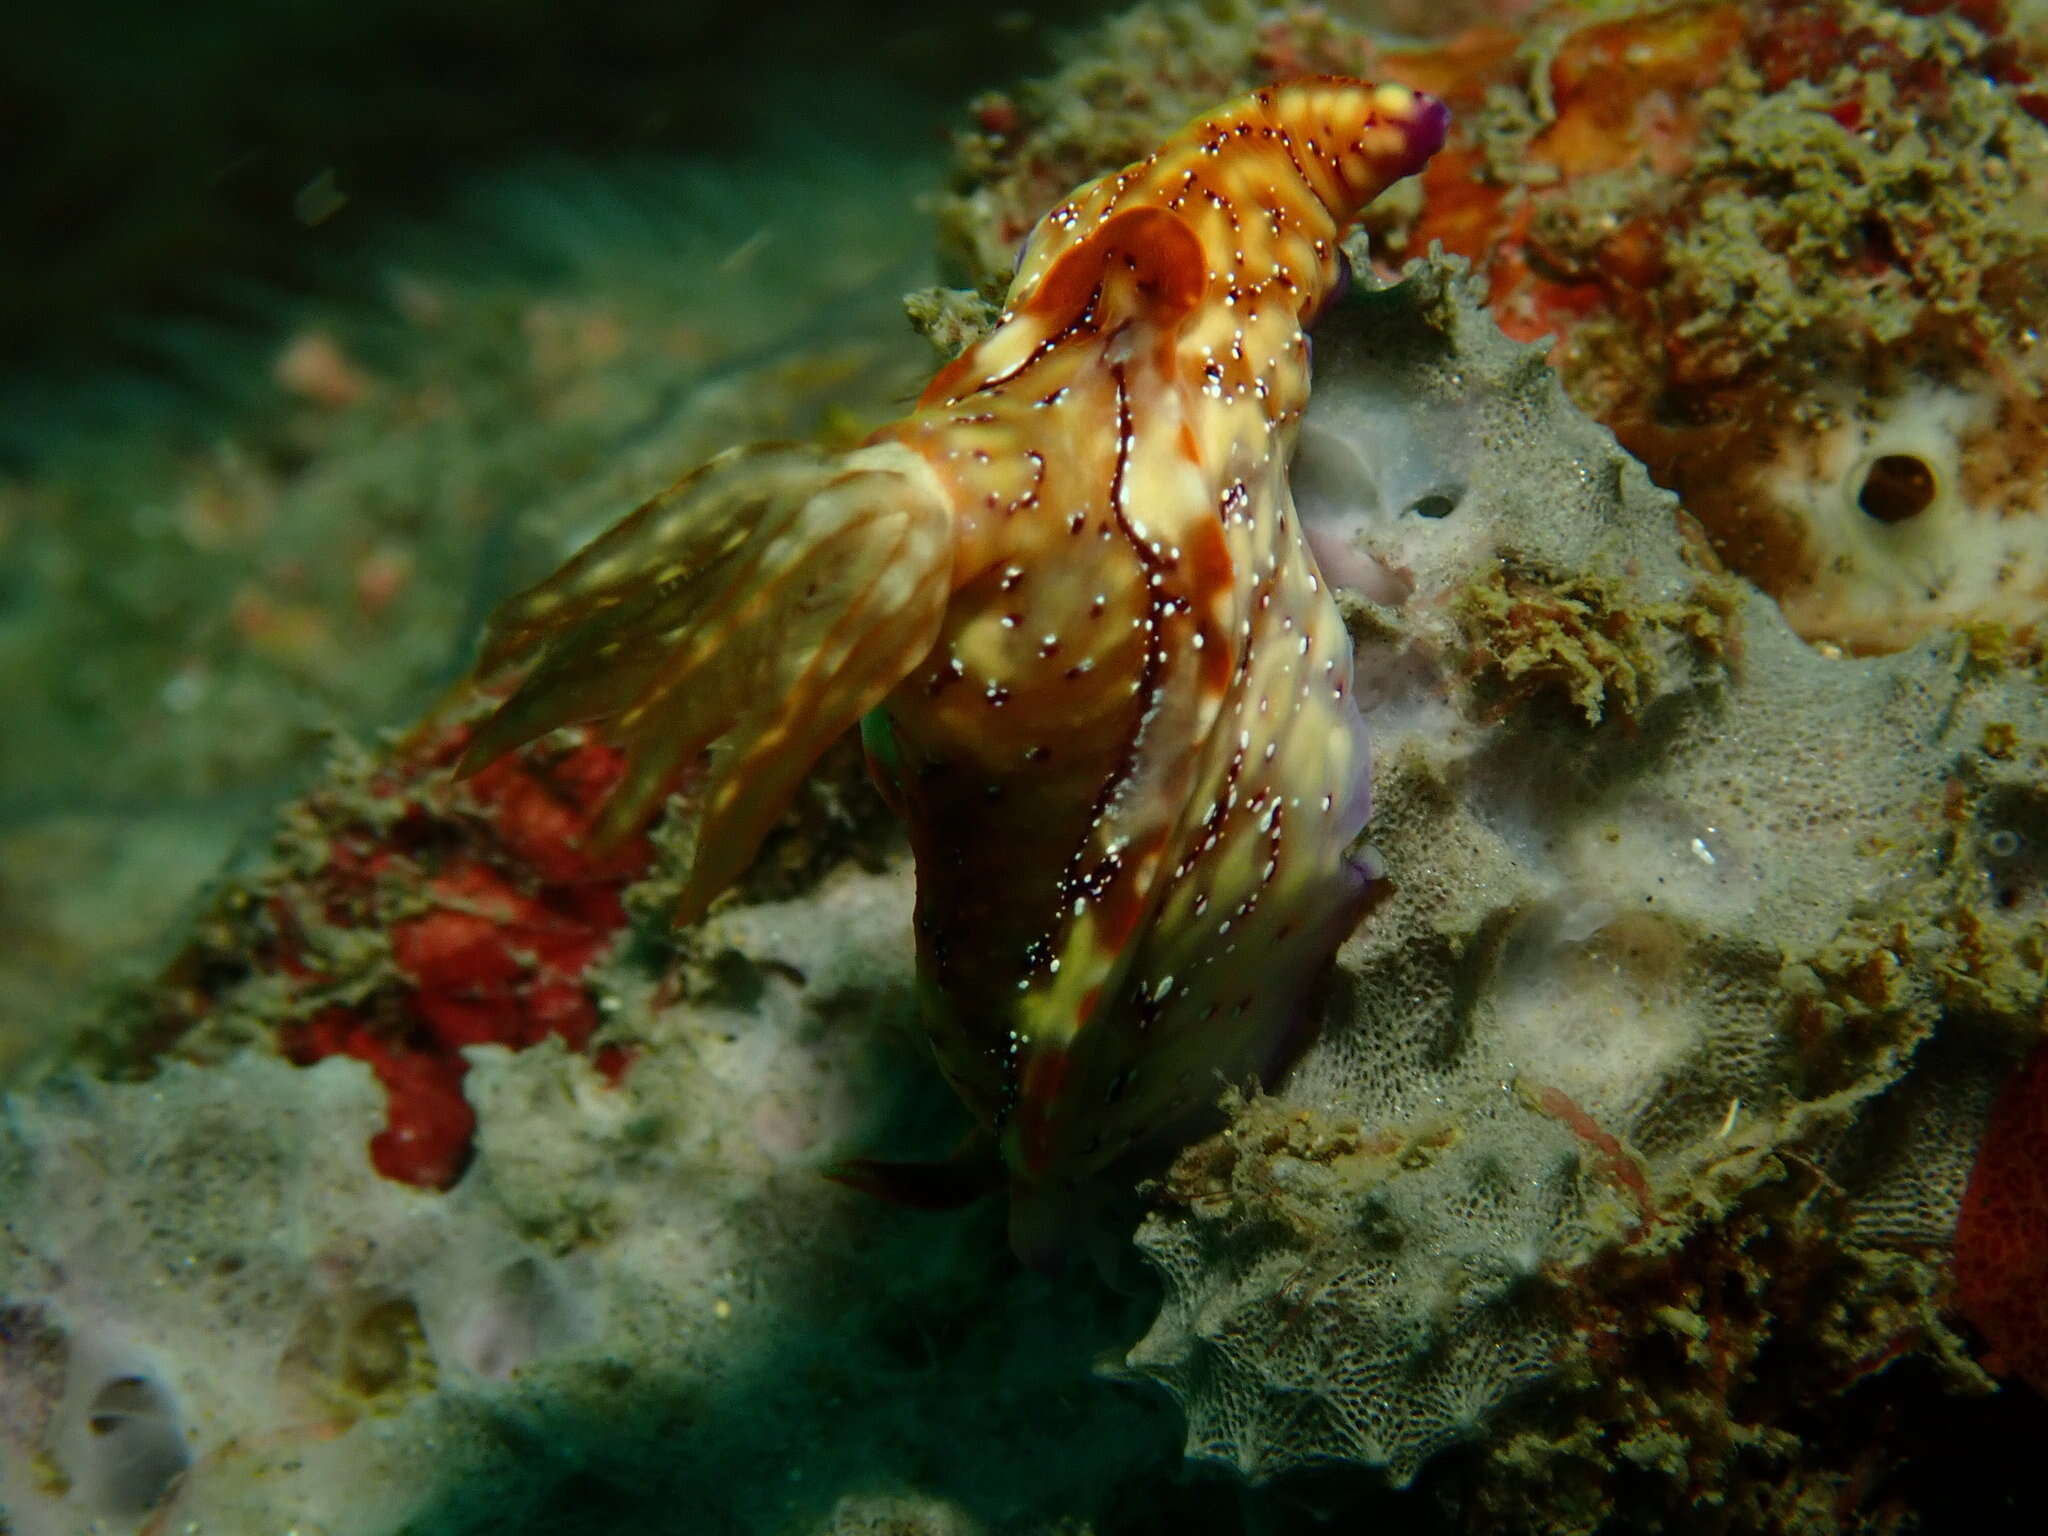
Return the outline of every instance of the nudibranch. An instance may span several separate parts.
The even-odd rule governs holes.
[[[1443,105],[1400,86],[1316,77],[1271,86],[1202,117],[1147,158],[1085,186],[1045,216],[1024,247],[1007,304],[991,331],[936,376],[911,414],[845,455],[789,444],[723,454],[640,508],[492,619],[478,675],[530,669],[467,749],[469,769],[558,726],[596,720],[630,764],[596,835],[627,833],[687,774],[700,822],[678,921],[690,921],[740,871],[823,748],[862,717],[876,780],[907,822],[916,865],[919,974],[941,1069],[1002,1148],[1019,1248],[1033,1247],[1076,1185],[1214,1102],[1222,1083],[1263,1074],[1301,1040],[1310,992],[1359,913],[1366,880],[1346,854],[1368,816],[1368,756],[1347,635],[1295,517],[1286,468],[1310,388],[1308,325],[1340,284],[1340,238],[1367,202],[1423,165],[1445,136]]]

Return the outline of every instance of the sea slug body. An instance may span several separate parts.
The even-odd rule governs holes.
[[[494,618],[479,673],[530,665],[526,679],[470,744],[470,768],[561,724],[597,719],[630,763],[599,835],[628,831],[691,772],[702,824],[679,919],[689,920],[740,871],[818,753],[863,714],[877,779],[907,820],[918,869],[918,952],[936,1051],[946,1077],[1001,1143],[1019,1248],[1039,1247],[1068,1190],[1214,1100],[1222,1080],[1263,1074],[1300,1041],[1308,993],[1357,915],[1365,881],[1345,855],[1367,818],[1368,758],[1347,637],[1296,520],[1285,472],[1310,385],[1306,327],[1340,282],[1339,239],[1365,203],[1429,159],[1447,126],[1442,104],[1402,87],[1319,77],[1275,85],[1204,116],[1144,160],[1087,185],[1045,216],[1025,246],[1006,308],[991,331],[938,375],[911,414],[847,456],[787,445],[724,454],[644,506]]]

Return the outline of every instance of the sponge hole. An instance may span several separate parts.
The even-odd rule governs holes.
[[[1988,884],[1992,903],[2003,911],[2038,908],[2048,890],[2048,797],[2031,790],[2012,788],[1988,794],[1979,813],[1974,841],[1978,864]]]
[[[1866,515],[1878,522],[1893,525],[1911,520],[1927,510],[1937,499],[1939,483],[1932,467],[1920,456],[1908,453],[1889,453],[1877,457],[1866,466],[1857,495],[1857,504]]]
[[[191,1459],[177,1415],[168,1393],[157,1383],[142,1375],[121,1375],[108,1378],[97,1387],[85,1407],[85,1453],[90,1463],[80,1480],[93,1489],[97,1506],[111,1515],[136,1517],[155,1509],[189,1465]]]
[[[457,1333],[453,1356],[478,1375],[491,1380],[508,1380],[521,1368],[569,1344],[581,1331],[568,1295],[546,1268],[532,1257],[524,1257],[503,1266],[482,1288]]]

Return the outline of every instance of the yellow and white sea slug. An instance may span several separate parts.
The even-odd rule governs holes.
[[[870,760],[909,828],[918,870],[918,951],[936,1054],[949,1080],[1001,1145],[1019,1249],[1041,1248],[1069,1190],[1133,1150],[1170,1134],[1230,1082],[1266,1072],[1301,1042],[1309,994],[1359,911],[1365,880],[1345,855],[1367,817],[1368,758],[1347,637],[1296,519],[1285,472],[1310,385],[1306,327],[1341,279],[1339,240],[1365,203],[1428,160],[1446,130],[1442,104],[1401,87],[1318,77],[1272,86],[1204,116],[1145,159],[1085,186],[1047,215],[1026,244],[1006,308],[991,331],[938,375],[911,414],[848,455],[785,445],[724,454],[645,505],[494,617],[478,672],[531,665],[522,685],[474,737],[468,768],[564,723],[593,720],[629,757],[599,836],[636,827],[684,772],[697,769],[698,845],[678,919],[691,920],[742,868],[823,747],[871,710]]]

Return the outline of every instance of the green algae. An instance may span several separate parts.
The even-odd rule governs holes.
[[[1565,701],[1591,727],[1611,715],[1627,721],[1637,715],[1659,681],[1669,640],[1681,640],[1712,661],[1724,659],[1736,649],[1736,595],[1725,583],[1700,586],[1682,602],[1644,603],[1633,599],[1626,583],[1591,573],[1556,577],[1498,566],[1456,595],[1453,612],[1469,647],[1465,663],[1488,710],[1495,713],[1549,695]]]
[[[1874,5],[1845,7],[1844,26],[1865,28],[1944,82],[1938,100],[1905,92],[1883,71],[1845,66],[1825,82],[1796,81],[1770,93],[1752,71],[1740,71],[1714,104],[1718,121],[1687,179],[1705,189],[1686,226],[1667,246],[1675,285],[1696,313],[1678,332],[1689,337],[1732,331],[1746,360],[1767,359],[1805,375],[1826,365],[1826,348],[1812,349],[1816,332],[1855,349],[1858,361],[1941,323],[1957,325],[1980,356],[2005,352],[2041,296],[2029,287],[2000,287],[1999,275],[2039,273],[2048,258],[2048,223],[2034,189],[2048,176],[2048,138],[2015,96],[1978,72],[1986,40],[1966,24],[1949,17],[1910,18]]]

